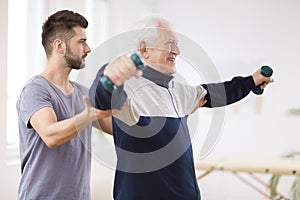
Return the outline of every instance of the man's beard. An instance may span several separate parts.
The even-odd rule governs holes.
[[[81,69],[85,67],[85,63],[82,62],[81,58],[73,54],[73,53],[69,47],[67,47],[66,50],[66,54],[64,56],[66,62],[70,68],[77,70]]]

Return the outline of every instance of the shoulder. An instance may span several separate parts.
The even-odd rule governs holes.
[[[37,111],[34,109],[47,106],[51,106],[51,95],[49,91],[50,86],[48,82],[47,84],[47,80],[39,76],[34,76],[28,81],[27,82],[21,92],[16,104],[18,112],[22,110],[22,115],[26,115],[24,113],[28,112],[33,113],[32,110]]]
[[[44,93],[48,91],[49,86],[49,82],[47,80],[40,76],[35,76],[28,80],[22,90],[21,94],[27,94],[32,95],[40,92]]]

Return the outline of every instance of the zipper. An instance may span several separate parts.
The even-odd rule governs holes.
[[[174,98],[170,90],[170,87],[168,87],[168,89],[167,89],[169,94],[171,98],[172,104],[178,118],[181,118],[179,115],[177,108],[175,104]],[[172,81],[171,85],[172,83],[172,87],[171,88],[175,87],[174,86],[174,82]]]
[[[189,146],[190,145],[192,149],[191,148],[191,153],[188,153],[189,156],[192,162],[192,163],[194,167],[194,158],[192,154],[193,154],[192,142],[191,141],[188,127],[187,126],[188,133],[184,135],[187,137],[188,137],[190,138],[186,138],[189,142],[190,140],[190,142]],[[179,116],[176,105],[175,104],[174,98],[172,92],[170,90],[170,87],[167,89],[169,94],[170,95],[173,106],[174,109],[177,115],[178,119],[182,120],[182,117]],[[198,199],[199,198],[197,188],[199,188],[198,185],[197,181],[195,179],[193,180],[194,184],[194,190],[196,195],[196,199]],[[195,175],[195,170],[193,166],[192,169],[192,170]],[[172,82],[172,86],[171,88],[174,88],[174,82]],[[190,147],[186,150],[188,151],[188,150]],[[182,123],[184,122],[179,122]],[[183,117],[185,117],[184,115]]]

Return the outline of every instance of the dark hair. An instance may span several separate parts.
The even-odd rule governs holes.
[[[44,48],[47,55],[48,56],[51,54],[52,50],[52,44],[55,39],[59,38],[65,42],[68,43],[70,39],[74,36],[75,32],[73,29],[74,27],[79,26],[83,28],[87,28],[88,24],[88,21],[81,15],[72,11],[67,10],[63,10],[55,13],[48,17],[48,18],[44,23],[42,27],[42,44]]]

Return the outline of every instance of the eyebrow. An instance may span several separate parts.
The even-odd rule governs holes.
[[[167,42],[164,43],[169,43],[170,42],[174,43],[178,43],[178,39],[174,38],[171,38],[165,41]]]
[[[87,41],[87,38],[82,38],[78,39],[78,41],[85,42]]]

